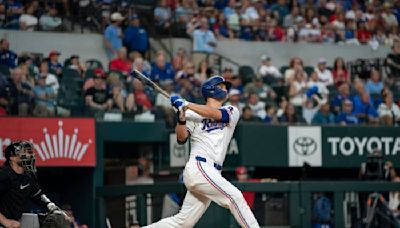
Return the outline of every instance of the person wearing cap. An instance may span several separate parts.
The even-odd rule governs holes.
[[[339,113],[336,118],[335,122],[339,124],[344,126],[349,125],[354,125],[359,123],[358,117],[353,114],[353,103],[351,100],[347,99],[345,99],[342,104],[342,112]]]
[[[276,78],[282,78],[282,76],[280,72],[276,67],[272,65],[271,59],[269,56],[265,55],[264,54],[261,58],[261,65],[259,69],[259,73],[262,77],[271,76],[275,77]]]
[[[236,177],[238,182],[249,182],[249,177],[248,173],[247,168],[243,166],[240,166],[235,169],[235,171]],[[242,194],[250,208],[252,209],[254,208],[255,192],[251,192],[243,191]]]
[[[235,89],[231,89],[228,94],[229,98],[228,103],[227,101],[225,105],[230,105],[235,107],[238,108],[238,109],[241,114],[243,107],[246,105],[242,102],[241,101],[241,94],[239,90]]]
[[[8,40],[6,39],[1,39],[0,42],[0,65],[3,65],[9,67],[10,69],[14,69],[17,65],[17,54],[11,50],[10,49],[10,45]]]
[[[54,116],[55,113],[56,95],[52,87],[46,85],[46,82],[47,74],[40,74],[36,85],[33,90],[34,93],[35,107],[33,111],[33,115],[36,116],[46,117],[49,116]]]
[[[315,69],[316,73],[317,72],[319,80],[320,81],[326,85],[326,86],[333,85],[333,77],[331,72],[326,66],[326,62],[327,62],[325,58],[322,57],[318,59],[318,63],[316,68]]]
[[[27,227],[25,226],[21,226],[21,217],[23,220],[23,213],[26,212],[30,205],[30,200],[42,209],[48,209],[49,214],[56,213],[63,215],[65,220],[70,221],[69,217],[45,195],[39,185],[37,178],[35,160],[35,153],[33,144],[30,141],[24,140],[13,142],[5,148],[4,153],[6,160],[3,167],[0,170],[0,227],[11,228]]]
[[[139,15],[135,14],[131,16],[129,26],[125,29],[124,34],[124,43],[127,47],[128,49],[128,53],[133,52],[131,51],[136,51],[140,52],[145,58],[147,52],[149,48],[149,39],[148,34],[145,28],[140,25],[140,21],[138,16]]]
[[[106,111],[111,109],[113,105],[112,96],[110,93],[108,93],[104,87],[106,76],[105,72],[102,69],[98,68],[99,69],[95,69],[94,73],[93,86],[90,88],[88,88],[85,94],[85,99],[89,114],[92,115],[97,113],[98,112]]]
[[[113,59],[116,55],[118,50],[123,46],[122,37],[123,39],[123,34],[120,25],[124,18],[119,12],[116,12],[112,13],[110,18],[111,22],[106,28],[104,32],[104,43],[106,51],[107,56],[109,60]]]
[[[62,65],[59,61],[59,57],[61,54],[60,52],[56,50],[52,50],[49,54],[49,59],[48,63],[49,71],[50,72],[54,74],[59,77],[61,77],[62,73]]]
[[[73,54],[75,55],[71,55],[70,59],[69,57],[70,65],[68,65],[68,68],[71,69],[75,70],[79,72],[79,74],[83,75],[86,71],[86,67],[79,62],[79,55]]]

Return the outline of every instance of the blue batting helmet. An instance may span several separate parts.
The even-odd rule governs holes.
[[[227,90],[229,90],[231,86],[231,83],[227,81],[222,77],[218,75],[216,75],[206,80],[202,85],[202,94],[205,99],[208,99],[206,98],[211,97],[220,100],[225,99],[228,94],[227,93],[227,92],[219,88],[217,85],[221,84],[225,84]]]

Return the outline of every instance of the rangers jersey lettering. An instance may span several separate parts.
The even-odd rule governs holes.
[[[217,163],[222,165],[225,158],[227,148],[229,144],[240,116],[239,111],[236,107],[232,106],[224,106],[220,109],[226,109],[229,115],[229,123],[224,123],[211,119],[203,117],[196,113],[190,110],[186,110],[186,117],[187,121],[186,126],[191,135],[190,139],[191,145],[191,157],[200,156],[207,157],[212,159]]]

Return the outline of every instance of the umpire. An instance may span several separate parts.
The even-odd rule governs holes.
[[[17,141],[7,146],[4,152],[6,159],[4,167],[0,169],[0,227],[11,228],[16,228],[20,227],[20,221],[23,212],[27,212],[29,199],[42,208],[47,208],[50,213],[57,211],[58,212],[64,213],[43,194],[38,184],[36,174],[35,157],[32,143],[28,141]]]

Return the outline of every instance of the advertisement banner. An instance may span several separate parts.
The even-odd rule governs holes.
[[[323,152],[324,150],[323,163],[324,167],[359,167],[361,163],[365,161],[368,154],[372,153],[373,151],[378,150],[382,153],[384,160],[389,160],[393,161],[394,165],[398,167],[398,162],[400,154],[400,128],[396,127],[324,127],[322,131],[323,141]]]
[[[15,140],[28,140],[32,142],[34,146],[36,154],[36,162],[37,166],[52,167],[79,166],[90,166],[92,167],[96,165],[95,138],[95,123],[94,119],[73,118],[0,118],[0,144],[2,149],[0,153],[0,163],[2,164],[5,159],[3,152],[5,147]]]
[[[322,166],[322,157],[321,134],[321,127],[297,127],[288,127],[288,147],[289,167],[301,167],[304,163],[308,163],[311,166]]]
[[[184,144],[182,145],[177,142],[176,132],[172,134],[171,133],[169,139],[170,145],[170,166],[173,167],[184,167],[189,157],[189,140]]]

